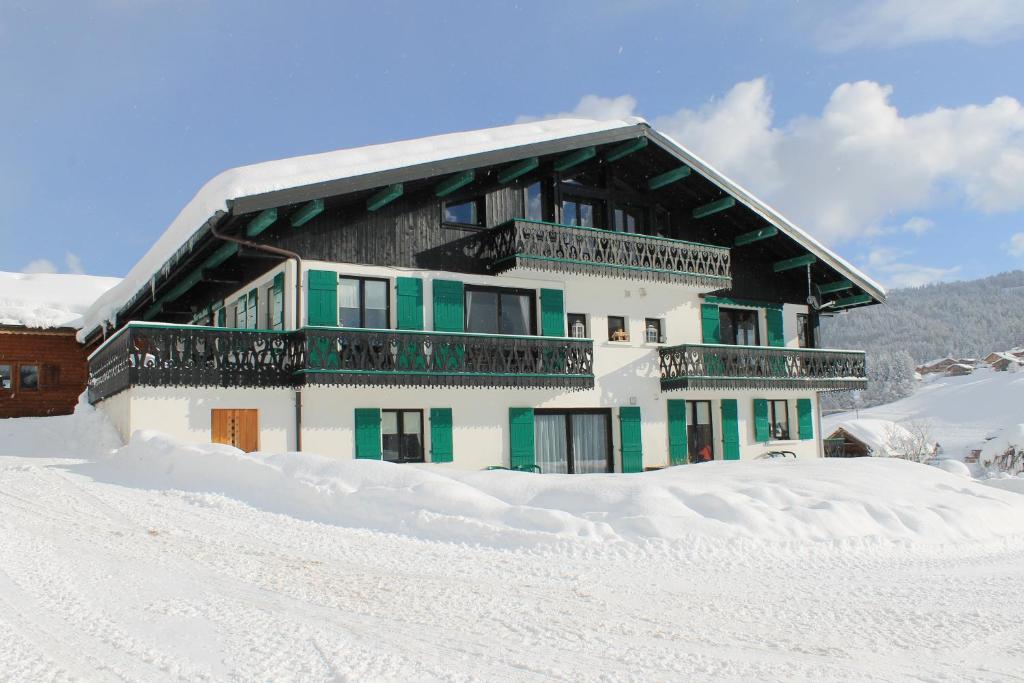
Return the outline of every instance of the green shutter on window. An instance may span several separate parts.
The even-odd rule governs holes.
[[[715,304],[701,304],[702,339],[704,344],[713,343],[720,343],[720,322],[719,307]]]
[[[738,421],[738,412],[737,401],[734,399],[721,399],[722,432],[723,448],[723,459],[728,460],[740,460],[739,434]]]
[[[767,308],[766,313],[767,331],[768,345],[774,347],[781,347],[785,346],[784,324],[783,319],[783,312],[781,308]]]
[[[810,440],[814,438],[813,421],[813,408],[811,399],[803,398],[797,400],[798,426],[800,440]]]
[[[441,332],[465,332],[464,309],[464,290],[463,283],[459,281],[435,279],[432,284],[434,320],[434,330]]]
[[[273,319],[270,322],[270,328],[278,330],[284,330],[284,273],[280,272],[274,276],[271,294],[272,302],[272,314]]]
[[[248,295],[248,301],[246,319],[246,327],[249,329],[256,329],[258,326],[258,289],[252,289]]]
[[[770,429],[768,411],[768,402],[764,399],[753,399],[753,405],[754,415],[755,441],[765,443],[770,440]]]
[[[670,465],[686,464],[688,460],[688,452],[686,418],[686,402],[682,400],[667,400],[668,426],[669,450]]]
[[[431,462],[453,462],[453,427],[452,408],[431,408],[430,413]]]
[[[619,408],[620,434],[620,447],[622,465],[621,469],[623,473],[643,472],[642,453],[641,422],[640,408],[636,406],[625,406]]]
[[[381,437],[381,412],[379,408],[355,408],[355,457],[359,459],[375,459],[380,460],[382,456]]]
[[[564,294],[562,290],[548,289],[541,289],[540,293],[541,303],[541,327],[543,336],[556,337],[565,337],[565,321]]]
[[[423,302],[423,282],[421,278],[409,277],[397,277],[396,281],[397,303],[397,328],[401,330],[424,330]]]
[[[532,468],[535,464],[534,408],[520,408],[510,407],[509,412],[510,438],[510,468],[516,470],[527,470]]]
[[[307,302],[307,324],[313,326],[338,326],[338,302],[337,298],[338,282],[338,273],[331,271],[309,270],[308,275]]]

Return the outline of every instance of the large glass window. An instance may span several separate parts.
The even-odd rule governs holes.
[[[381,417],[382,450],[383,460],[397,463],[424,462],[423,431],[423,410],[382,410]]]
[[[526,290],[474,287],[466,286],[465,291],[465,311],[467,331],[480,333],[512,335],[532,335],[534,330],[533,311],[534,296],[532,291]]]
[[[711,419],[711,401],[686,401],[687,440],[689,461],[693,463],[706,462],[714,459],[713,434],[713,427]]]
[[[643,214],[643,210],[637,207],[618,205],[614,211],[614,230],[619,232],[636,233],[644,223]]]
[[[562,224],[586,227],[599,228],[604,227],[604,204],[599,200],[588,199],[573,197],[565,197],[562,202]]]
[[[769,415],[771,435],[774,440],[789,440],[788,402],[784,400],[769,400]]]
[[[25,391],[26,390],[33,391],[39,389],[39,366],[23,364],[19,366],[19,390]]]
[[[0,364],[0,390],[12,390],[12,365],[8,364]]]
[[[339,323],[342,327],[385,329],[390,328],[389,301],[389,284],[387,280],[343,277],[339,279],[338,291]]]
[[[600,473],[613,471],[610,412],[606,409],[556,410],[539,410],[535,411],[535,441],[536,463],[543,473]]]
[[[758,310],[720,308],[720,327],[721,343],[737,345],[759,345]]]
[[[532,220],[544,221],[543,200],[542,186],[540,181],[528,185],[525,189],[526,218]]]
[[[482,226],[485,224],[484,219],[485,214],[483,198],[475,198],[468,200],[464,200],[445,202],[443,208],[443,218],[444,222],[478,226]]]

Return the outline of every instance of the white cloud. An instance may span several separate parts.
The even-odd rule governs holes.
[[[22,273],[33,274],[49,274],[58,272],[56,266],[50,261],[46,259],[38,259],[30,262],[22,268]]]
[[[982,44],[1015,38],[1024,26],[1024,3],[1019,0],[868,0],[849,10],[829,17],[819,25],[817,40],[826,50],[839,51],[860,47],[896,47],[926,42],[951,40]]]
[[[67,267],[67,272],[75,274],[83,274],[84,272],[82,262],[79,256],[71,252],[67,252],[65,255],[65,263]]]
[[[909,251],[885,247],[873,249],[868,255],[867,262],[868,270],[882,281],[885,286],[891,288],[917,287],[949,279],[956,275],[960,270],[959,266],[948,268],[935,267],[912,263],[902,260],[913,253]]]
[[[901,226],[901,230],[905,232],[909,232],[919,236],[922,235],[933,228],[935,224],[932,220],[918,216],[914,216],[909,219]]]
[[[1017,257],[1024,257],[1024,232],[1019,232],[1012,235],[1007,248],[1010,255]]]
[[[637,105],[636,99],[632,96],[627,94],[611,98],[590,94],[582,97],[572,111],[549,114],[543,116],[521,115],[517,117],[515,123],[521,123],[545,119],[567,117],[579,117],[600,120],[620,119],[632,117]]]

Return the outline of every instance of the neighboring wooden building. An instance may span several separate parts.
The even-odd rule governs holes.
[[[82,311],[101,293],[116,283],[118,279],[73,275],[0,273],[0,418],[31,417],[70,414],[87,385],[88,375],[87,355],[95,343],[88,346],[79,343],[76,338]]]

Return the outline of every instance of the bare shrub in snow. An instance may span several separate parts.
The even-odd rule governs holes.
[[[886,429],[886,440],[887,450],[890,456],[915,462],[922,463],[931,458],[934,452],[934,445],[932,441],[930,425],[926,420],[914,420],[898,426],[894,425]]]

